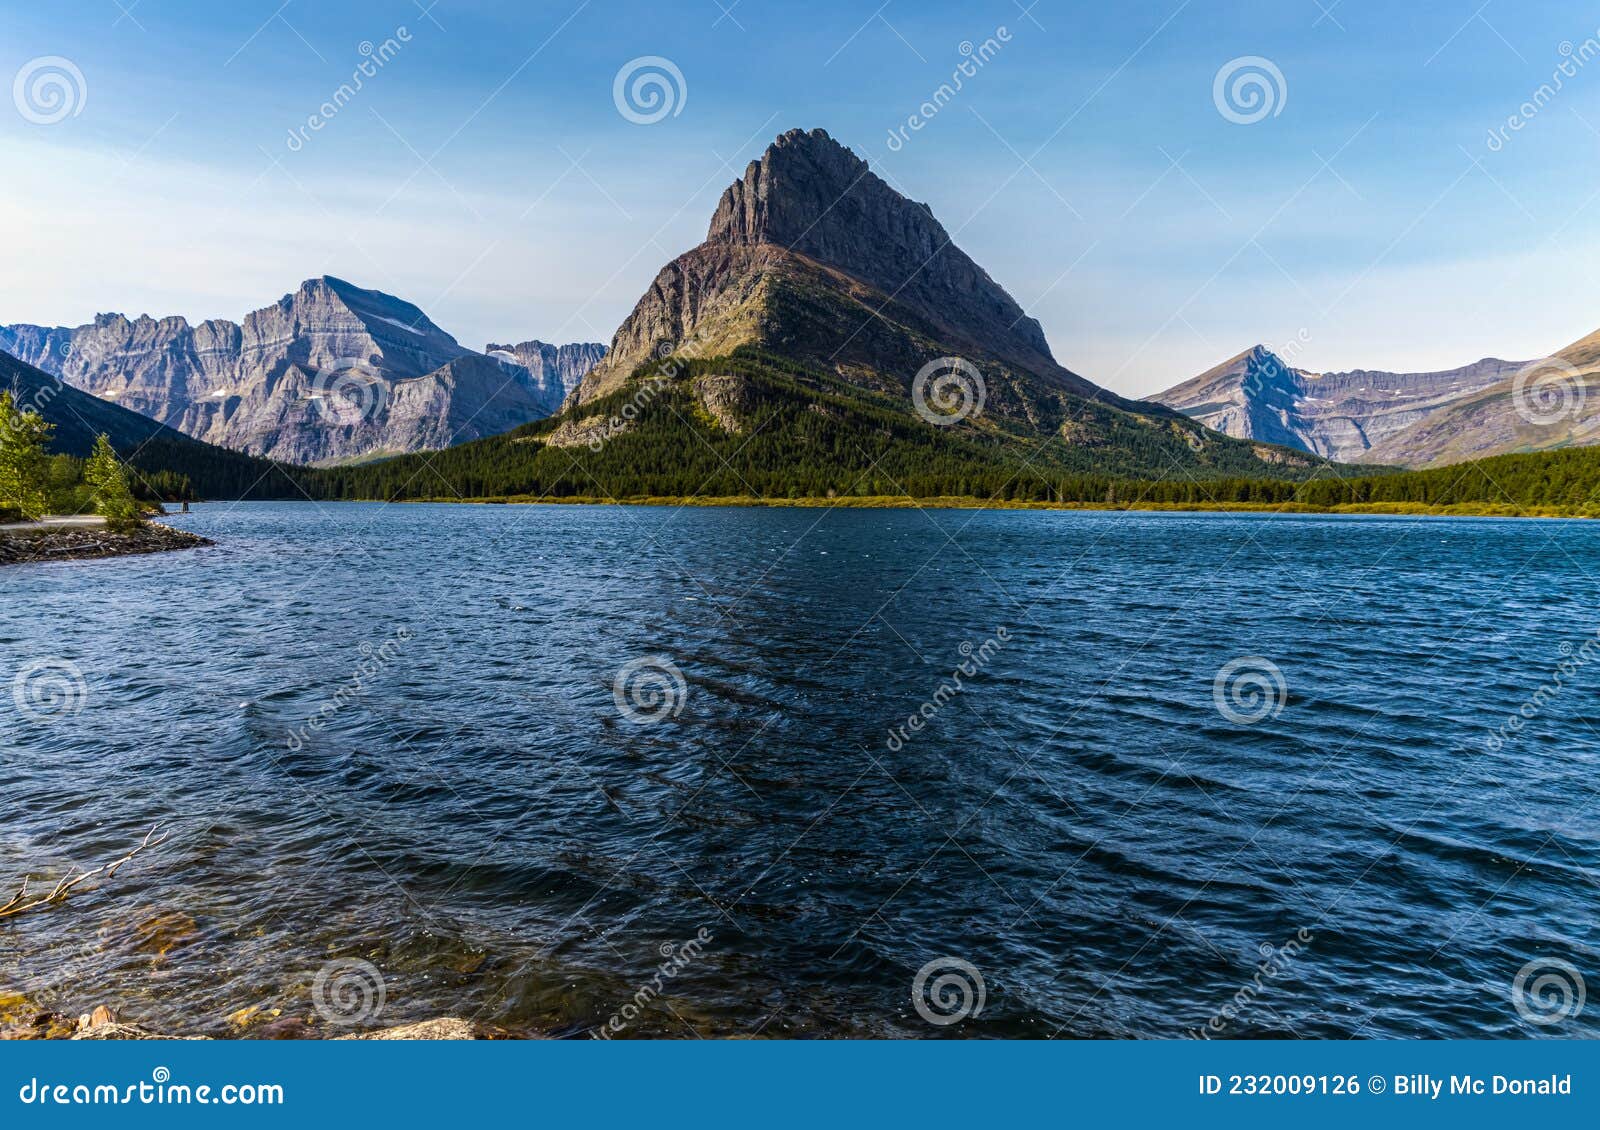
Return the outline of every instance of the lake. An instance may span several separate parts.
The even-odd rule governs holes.
[[[1600,1010],[1571,1008],[1582,976],[1596,973],[1600,774],[1599,525],[1582,522],[1214,514],[254,503],[203,505],[171,522],[218,541],[198,552],[1,570],[0,881],[49,880],[118,858],[160,820],[171,837],[65,903],[0,921],[0,989],[73,1015],[102,1002],[157,1028],[225,1035],[277,1010],[327,1028],[461,1014],[516,1030],[629,1036],[1394,1037],[1600,1035]],[[379,981],[335,992],[328,1018],[330,963],[369,962]]]

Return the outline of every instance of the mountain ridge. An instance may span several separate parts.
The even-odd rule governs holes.
[[[17,410],[37,412],[55,428],[48,449],[55,454],[88,457],[99,434],[106,434],[115,450],[155,492],[185,486],[200,497],[241,498],[304,498],[291,472],[268,461],[237,453],[196,440],[149,418],[75,388],[5,352],[0,352],[0,389],[12,393]]]
[[[1505,411],[1516,377],[1534,363],[1489,357],[1450,369],[1411,373],[1364,369],[1324,373],[1293,367],[1266,346],[1258,344],[1150,398],[1228,435],[1283,444],[1341,462],[1419,465],[1498,454],[1536,442]],[[1494,419],[1470,424],[1460,421],[1447,438],[1437,434],[1437,422],[1488,395]],[[1595,336],[1600,360],[1600,334]]]
[[[587,373],[603,360],[607,350],[605,345],[598,343],[573,343],[557,345],[534,339],[514,344],[486,343],[483,353],[500,361],[520,366],[528,371],[531,385],[549,405],[547,415],[555,412]]]
[[[192,324],[181,316],[101,314],[79,327],[42,327],[25,324],[0,327],[0,348],[82,390],[123,405],[215,445],[299,464],[331,463],[427,449],[503,431],[549,414],[561,403],[547,379],[515,361],[493,360],[460,344],[413,303],[327,274],[307,279],[275,302],[246,314],[238,323],[218,318]]]
[[[991,277],[952,242],[927,205],[907,199],[870,171],[866,163],[822,130],[791,130],[779,135],[721,195],[703,242],[666,264],[615,335],[606,359],[581,384],[572,402],[581,403],[614,390],[665,341],[681,343],[694,339],[705,322],[739,316],[766,275],[808,276],[813,283],[826,274],[866,296],[858,313],[861,329],[892,303],[902,321],[919,323],[926,336],[976,356],[1006,363],[1052,386],[1082,396],[1121,400],[1055,362],[1040,326]],[[766,337],[759,317],[736,333],[711,333],[712,349],[736,344],[783,345]],[[838,335],[831,350],[810,358],[828,367],[849,351],[854,335]]]
[[[776,139],[719,198],[704,241],[664,265],[618,330],[606,355],[574,388],[557,416],[430,456],[425,470],[412,456],[340,470],[325,484],[341,497],[822,497],[897,495],[1049,499],[1061,495],[1065,476],[1097,473],[1135,478],[1177,475],[1198,480],[1310,475],[1328,467],[1316,456],[1254,441],[1230,439],[1162,406],[1124,400],[1057,363],[1038,325],[988,274],[954,244],[927,207],[898,193],[823,130],[790,130]]]

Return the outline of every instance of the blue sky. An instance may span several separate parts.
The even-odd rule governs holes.
[[[1600,56],[1586,61],[1582,44],[1600,34],[1600,13],[1569,4],[1471,0],[1403,4],[1350,0],[1065,2],[778,3],[773,0],[495,4],[481,0],[283,1],[91,0],[54,6],[0,2],[0,77],[15,76],[43,56],[66,57],[83,77],[80,110],[53,124],[0,102],[0,216],[9,252],[0,268],[0,320],[76,324],[103,310],[236,318],[323,272],[402,295],[474,348],[492,340],[607,340],[663,263],[699,241],[722,188],[783,128],[822,126],[936,214],[964,248],[1041,321],[1061,363],[1126,394],[1147,395],[1262,340],[1308,369],[1448,367],[1489,355],[1533,359],[1600,327],[1600,282],[1590,250],[1600,235]],[[684,78],[678,112],[650,125],[627,120],[612,99],[615,75],[643,55],[670,59]],[[1217,72],[1246,55],[1272,61],[1277,112],[1249,125],[1228,120],[1212,97]],[[888,137],[962,62],[962,42],[981,44],[1004,28],[1009,39],[926,125],[893,150]],[[405,27],[406,42],[321,129],[288,139],[362,62],[361,43],[381,44]],[[1506,122],[1567,61],[1561,89],[1513,131]]]

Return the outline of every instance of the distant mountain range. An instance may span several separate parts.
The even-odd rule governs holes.
[[[1228,435],[1286,445],[1342,462],[1428,467],[1510,453],[1538,451],[1600,443],[1600,404],[1581,405],[1600,382],[1600,332],[1533,363],[1486,358],[1460,368],[1436,372],[1400,373],[1371,370],[1321,373],[1295,368],[1260,344],[1152,398]],[[1549,402],[1540,401],[1539,385],[1548,382]]]
[[[87,457],[99,434],[105,434],[115,449],[155,493],[179,493],[184,478],[197,496],[215,498],[304,498],[290,475],[267,461],[217,447],[188,437],[147,417],[68,386],[55,377],[0,352],[0,390],[12,393],[18,409],[35,411],[55,427],[49,448],[52,453]]]
[[[429,449],[501,432],[553,413],[580,377],[605,352],[601,345],[548,346],[535,341],[482,353],[465,348],[410,302],[325,276],[308,280],[276,303],[248,314],[240,323],[214,319],[193,326],[182,317],[129,319],[121,314],[102,314],[86,326],[50,328],[23,324],[0,327],[0,349],[104,400],[109,400],[218,446],[300,465],[335,463]]]
[[[540,398],[551,406],[545,415],[553,413],[587,373],[602,361],[608,351],[602,343],[577,343],[558,346],[532,340],[514,345],[489,344],[484,348],[487,355],[505,364],[520,366],[528,371],[533,386],[540,390]]]
[[[1044,467],[1076,466],[1135,471],[1263,472],[1295,456],[1236,443],[1187,424],[1181,416],[1119,397],[1056,363],[1038,322],[955,243],[926,205],[906,198],[869,170],[866,162],[819,129],[784,132],[723,192],[703,243],[667,264],[621,326],[604,361],[587,376],[565,406],[566,425],[547,442],[565,443],[589,434],[597,421],[586,407],[659,374],[665,357],[701,362],[725,355],[763,356],[802,371],[785,378],[838,400],[807,408],[807,428],[819,418],[867,426],[863,412],[888,407],[924,428],[927,404],[943,391],[947,408],[964,393],[977,393],[970,413],[931,426],[961,441],[979,443],[994,458],[1025,450]],[[692,386],[695,416],[723,433],[742,434],[761,424],[760,405],[772,392],[766,374],[748,371],[699,379]],[[847,448],[839,453],[841,468],[871,462]],[[929,368],[952,377],[941,388]]]
[[[1056,363],[1037,321],[954,243],[926,205],[905,198],[822,130],[792,130],[778,137],[722,195],[703,243],[664,266],[617,333],[608,352],[569,396],[559,416],[430,457],[428,477],[408,458],[340,470],[336,491],[369,498],[434,494],[489,495],[827,495],[831,493],[1053,497],[1062,476],[1071,473],[1206,479],[1306,475],[1326,465],[1316,456],[1260,442],[1230,439],[1164,407],[1120,398]]]
[[[0,326],[0,348],[79,389],[217,446],[289,463],[350,471],[314,481],[332,495],[394,496],[403,491],[462,495],[949,494],[1049,497],[1067,475],[1204,480],[1314,477],[1334,462],[1426,467],[1504,453],[1593,444],[1600,433],[1581,412],[1530,418],[1527,363],[1490,358],[1440,373],[1309,372],[1258,345],[1145,402],[1119,397],[1056,362],[1038,322],[952,241],[929,207],[901,195],[822,129],[782,133],[722,194],[702,243],[664,265],[609,344],[489,343],[481,353],[464,347],[410,302],[323,275],[237,323],[103,314],[83,327]],[[1600,332],[1545,360],[1580,401],[1600,371]],[[347,465],[453,447],[428,466],[454,469],[446,490],[407,461],[368,470]]]

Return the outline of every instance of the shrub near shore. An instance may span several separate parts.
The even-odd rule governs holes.
[[[143,514],[134,496],[125,467],[104,433],[100,434],[87,460],[47,452],[55,428],[36,411],[18,406],[9,392],[0,391],[0,521],[38,520],[49,514],[101,514],[112,531],[125,534],[134,532],[143,521]]]

